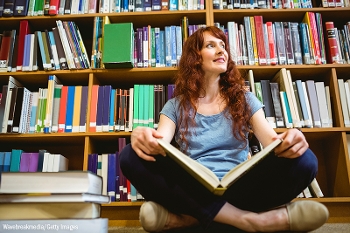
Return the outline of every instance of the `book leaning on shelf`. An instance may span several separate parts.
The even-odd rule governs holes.
[[[275,155],[273,151],[282,141],[281,139],[276,139],[271,143],[249,159],[230,170],[220,181],[216,175],[209,169],[191,158],[180,151],[169,143],[161,139],[158,139],[158,143],[163,147],[167,155],[176,162],[184,169],[202,184],[212,192],[217,195],[224,195],[225,190],[241,178],[247,173],[256,167],[266,157]]]

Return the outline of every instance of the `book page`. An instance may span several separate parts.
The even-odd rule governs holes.
[[[181,166],[195,178],[210,190],[213,192],[214,188],[218,187],[220,182],[217,176],[209,169],[191,158],[180,151],[169,143],[161,139],[157,139],[158,143],[163,147],[167,154],[169,156]]]
[[[252,157],[252,158],[240,164],[231,170],[222,178],[221,183],[222,187],[226,188],[236,181],[256,165],[264,158],[272,152],[274,148],[278,146],[282,141],[281,139],[276,139],[262,150],[258,153],[253,156]]]

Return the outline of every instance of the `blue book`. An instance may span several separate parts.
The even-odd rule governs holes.
[[[4,162],[5,152],[1,152],[0,150],[0,175],[3,170],[4,168]]]
[[[25,71],[29,71],[29,63],[30,47],[30,34],[27,34],[26,36],[25,34],[24,50],[22,70]]]
[[[169,0],[169,10],[171,11],[178,10],[178,0]]]
[[[162,5],[161,1],[162,2],[161,0],[150,0],[152,1],[151,6],[152,4],[152,11],[160,11],[162,6],[161,3]]]
[[[169,26],[165,26],[165,41],[164,39],[165,45],[165,66],[167,67],[171,67],[171,57],[172,59],[171,52],[171,27]]]
[[[119,153],[117,150],[115,154],[116,156],[116,162],[115,160],[116,167],[115,165],[116,171],[115,183],[116,187],[116,194],[115,192],[116,201],[120,201],[120,189],[119,191],[120,183],[119,176],[120,170],[119,157]]]
[[[45,150],[46,149],[39,149],[38,162],[37,172],[42,172],[43,168],[44,158],[44,154],[49,151]]]
[[[143,0],[144,3],[143,4],[144,11],[152,11],[152,0]]]
[[[165,32],[164,30],[160,30],[159,34],[160,46],[160,67],[165,67],[166,64],[165,59]]]
[[[177,50],[176,33],[176,26],[171,26],[170,36],[171,40],[171,66],[175,67],[177,64]]]
[[[90,171],[95,174],[97,174],[97,166],[98,154],[96,153],[90,153],[92,154],[88,154],[88,171]]]
[[[115,112],[115,101],[116,93],[116,89],[111,89],[110,100],[109,118],[109,132],[114,132],[114,127],[115,123],[114,121],[115,117],[114,119],[116,113]]]
[[[116,201],[116,182],[115,182],[117,174],[116,171],[116,165],[117,167],[116,160],[116,154],[110,153],[112,154],[108,154],[108,167],[107,186],[107,194],[110,198],[111,201],[114,202]]]
[[[10,171],[11,157],[11,151],[7,151],[9,152],[4,152],[4,157],[3,170],[4,172],[8,172]]]
[[[75,86],[68,86],[67,103],[66,113],[66,117],[65,132],[72,132],[73,124],[73,120],[74,104]]]
[[[12,149],[11,153],[10,168],[10,172],[19,172],[20,170],[20,163],[21,157],[23,150],[19,149]]]
[[[307,28],[307,24],[302,22],[299,24],[300,38],[301,47],[303,62],[303,64],[310,64],[310,54],[308,37]]]
[[[161,48],[160,41],[160,28],[158,27],[156,27],[154,28],[155,32],[155,55],[156,63],[156,67],[160,67],[160,46]]]
[[[127,0],[122,0],[122,2],[121,9],[122,7],[121,11],[124,12],[129,12],[129,1]]]
[[[48,34],[52,52],[54,60],[54,64],[55,70],[60,70],[60,62],[58,56],[58,52],[56,46],[56,44],[53,31],[49,31]]]
[[[104,94],[104,87],[101,85],[98,90],[97,108],[96,119],[96,132],[102,132],[102,120],[103,112]]]
[[[47,64],[46,59],[45,51],[44,46],[44,44],[41,31],[36,31],[35,33],[37,36],[40,52],[43,66],[44,70],[47,70],[51,65],[52,64]]]
[[[110,104],[110,97],[112,88],[111,85],[105,85],[103,89],[104,93],[103,109],[102,122],[102,132],[109,132],[109,118],[111,105]]]

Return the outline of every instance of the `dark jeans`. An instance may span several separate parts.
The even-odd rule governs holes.
[[[216,196],[210,192],[173,161],[167,157],[156,156],[156,162],[149,162],[139,158],[129,143],[120,153],[120,165],[123,173],[143,196],[146,200],[157,202],[173,213],[178,213],[190,215],[198,219],[202,226],[206,227],[210,225],[214,218],[225,203],[228,202],[241,209],[259,212],[288,203],[304,190],[311,182],[316,175],[317,171],[317,159],[311,150],[307,150],[302,156],[295,159],[288,159],[271,156],[266,159],[258,166],[247,174],[228,189],[223,196]]]

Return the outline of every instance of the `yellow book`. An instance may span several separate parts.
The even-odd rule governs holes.
[[[254,19],[254,17],[253,16],[249,17],[250,19],[251,31],[252,37],[252,41],[254,56],[254,61],[255,65],[259,65],[258,54],[257,46],[256,33]]]
[[[252,169],[257,166],[258,166],[261,161],[268,156],[274,156],[273,150],[283,141],[281,139],[277,139],[249,159],[230,170],[220,181],[218,177],[209,169],[195,160],[194,160],[180,151],[178,149],[162,139],[157,139],[160,146],[162,146],[168,156],[176,162],[191,175],[208,189],[212,192],[217,195],[223,195],[226,189],[236,182]]]
[[[82,90],[82,86],[75,86],[74,101],[73,119],[72,132],[79,132],[80,126],[80,116],[81,100]]]

